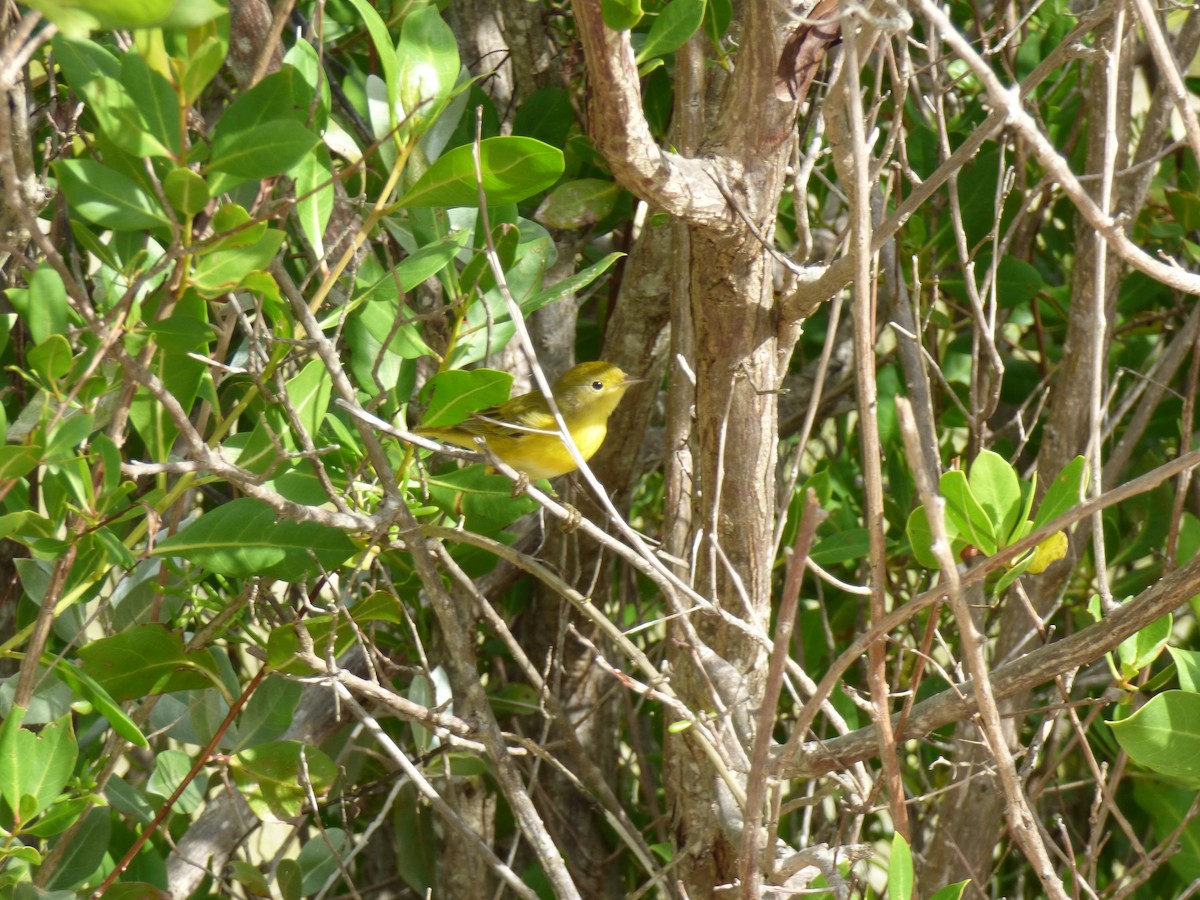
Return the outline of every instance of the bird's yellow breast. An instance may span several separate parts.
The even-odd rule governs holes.
[[[561,437],[554,441],[546,440],[546,436],[529,434],[489,435],[486,440],[493,453],[515,469],[535,480],[552,478],[575,470],[577,467]],[[584,460],[590,460],[603,443],[607,432],[606,421],[585,423],[567,422],[568,427]]]

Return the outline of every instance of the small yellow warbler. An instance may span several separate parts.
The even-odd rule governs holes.
[[[502,461],[532,479],[550,478],[573,471],[577,468],[559,433],[545,397],[537,390],[476,413],[463,423],[452,426],[415,429],[415,433],[469,449],[478,449],[476,438],[483,437],[489,449]],[[590,459],[606,438],[608,420],[629,387],[645,379],[631,377],[611,363],[598,361],[579,364],[566,372],[553,386],[554,399],[569,432],[584,460]]]

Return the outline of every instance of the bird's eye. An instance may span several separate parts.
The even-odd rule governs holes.
[[[604,388],[604,384],[601,380],[593,381],[591,385],[594,390],[599,391]]]

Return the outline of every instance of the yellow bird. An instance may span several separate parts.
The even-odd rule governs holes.
[[[559,433],[545,397],[538,390],[512,398],[497,406],[482,410],[458,425],[415,429],[416,434],[473,450],[478,449],[477,438],[484,438],[487,446],[496,457],[533,480],[551,478],[574,471],[577,467]],[[608,420],[629,387],[646,379],[631,377],[613,364],[598,361],[579,364],[567,371],[553,386],[552,392],[567,429],[585,461],[591,459],[606,437]]]

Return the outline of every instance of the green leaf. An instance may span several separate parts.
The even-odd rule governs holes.
[[[576,293],[590,284],[614,264],[624,254],[615,252],[609,254],[586,268],[560,281],[521,300],[520,305],[522,312],[527,314],[571,294]]]
[[[1170,613],[1144,627],[1118,645],[1118,657],[1121,663],[1122,676],[1130,680],[1144,668],[1152,664],[1162,651],[1171,635],[1173,618]]]
[[[930,900],[960,900],[970,882],[970,878],[957,883],[943,887],[930,896]]]
[[[332,392],[332,379],[324,362],[319,359],[313,359],[295,376],[287,381],[286,387],[288,395],[300,424],[305,428],[310,438],[315,440],[327,412]]]
[[[615,183],[603,179],[588,178],[562,183],[555,187],[542,202],[534,216],[537,221],[549,228],[564,229],[578,229],[593,225],[608,216],[615,207],[619,192]]]
[[[826,566],[861,560],[869,554],[869,531],[864,528],[852,528],[817,541],[814,545],[809,557],[819,565]]]
[[[298,815],[306,802],[310,788],[319,798],[329,791],[338,776],[338,768],[328,756],[316,748],[297,741],[281,741],[245,749],[237,753],[230,761],[230,771],[250,806],[262,818],[291,819]]]
[[[1064,468],[1048,489],[1034,518],[1033,526],[1034,530],[1048,523],[1078,504],[1087,486],[1089,479],[1087,462],[1083,456],[1077,456],[1069,463]]]
[[[185,752],[173,749],[159,751],[155,758],[154,768],[146,784],[145,789],[148,794],[167,800],[183,784],[193,764],[192,758]],[[194,778],[185,788],[177,799],[173,808],[180,813],[187,814],[195,811],[203,803],[204,794]]]
[[[564,87],[540,88],[526,98],[514,116],[513,133],[538,139],[553,146],[564,146],[576,123],[576,117],[570,94]]]
[[[453,32],[442,18],[435,4],[414,10],[404,18],[396,54],[399,64],[399,98],[404,112],[411,118],[428,119],[439,111],[438,107],[449,96],[457,81],[460,65],[457,43]]]
[[[324,234],[334,207],[335,194],[331,171],[331,163],[328,150],[319,144],[311,153],[306,153],[292,168],[289,173],[294,180],[297,199],[294,213],[316,257],[323,257],[326,252],[324,245]]]
[[[149,746],[147,740],[136,724],[120,707],[103,686],[84,671],[72,665],[60,657],[52,659],[54,671],[71,689],[75,695],[89,702],[97,712],[107,720],[117,734],[135,746],[145,748]]]
[[[456,424],[463,421],[471,413],[502,403],[509,399],[513,379],[510,373],[487,369],[455,370],[440,373],[432,378],[422,390],[422,397],[428,404],[421,426],[430,428]]]
[[[492,228],[492,243],[500,270],[507,273],[512,271],[521,245],[521,236],[519,227],[511,223],[502,223]],[[496,285],[496,279],[489,255],[480,247],[462,269],[459,278],[460,284],[464,290],[469,290],[473,284],[478,291],[484,292],[491,291]]]
[[[303,873],[296,861],[292,859],[285,859],[280,861],[276,869],[276,882],[282,897],[286,900],[299,900],[303,895],[302,885]]]
[[[69,34],[78,35],[89,29],[123,30],[160,27],[175,28],[189,28],[204,24],[226,13],[226,8],[213,0],[108,0],[34,0],[27,5],[38,10]]]
[[[1135,778],[1133,782],[1133,795],[1138,805],[1148,812],[1153,823],[1154,831],[1159,841],[1174,840],[1173,851],[1167,861],[1173,871],[1188,884],[1200,878],[1200,819],[1195,818],[1190,809],[1196,795],[1195,790],[1175,787],[1158,778]]]
[[[458,229],[441,239],[421,248],[397,264],[392,270],[401,290],[405,292],[411,291],[423,282],[444,269],[466,245],[471,233],[465,229]]]
[[[315,894],[334,873],[338,871],[339,861],[351,850],[351,838],[343,830],[336,828],[328,828],[323,831],[321,839],[307,841],[297,858],[297,862],[303,872],[302,891],[304,895]]]
[[[181,635],[161,625],[148,624],[133,627],[110,638],[102,638],[80,647],[78,653],[83,663],[83,672],[92,678],[111,696],[121,702],[149,695],[186,690],[199,690],[219,683],[215,659],[209,650],[186,652]]]
[[[8,805],[10,811],[22,810],[24,822],[41,812],[57,799],[72,776],[77,756],[77,748],[69,714],[44,726],[36,733],[21,727],[27,710],[15,705],[0,725],[0,796]],[[10,819],[4,826],[8,829],[13,824]],[[32,798],[32,805],[24,801],[26,797]]]
[[[237,749],[242,749],[276,740],[283,735],[293,723],[296,707],[304,691],[303,684],[274,676],[265,680],[254,693],[238,718],[237,727]]]
[[[980,452],[970,466],[969,481],[971,491],[992,523],[1000,547],[1007,546],[1020,515],[1022,498],[1020,482],[1016,472],[1005,459],[992,451],[986,449]]]
[[[85,797],[63,799],[51,805],[29,828],[25,829],[25,833],[42,838],[47,838],[61,833],[75,823],[83,813],[93,805],[93,799]]]
[[[1200,778],[1200,693],[1172,690],[1155,696],[1140,709],[1125,719],[1108,723],[1120,746],[1140,765],[1166,776],[1193,779]]]
[[[0,446],[0,480],[13,481],[22,477],[38,465],[41,461],[44,450],[43,446],[39,444],[24,445],[9,444]]]
[[[160,74],[152,69],[140,55],[135,53],[125,53],[121,60],[121,81],[137,108],[146,131],[163,150],[165,154],[177,159],[181,151],[181,125],[179,101],[171,84]]]
[[[473,465],[460,469],[455,469],[426,478],[430,501],[448,514],[465,518],[474,530],[491,533],[537,508],[536,501],[523,495],[513,498],[512,483],[501,475],[489,473],[483,465]]]
[[[1200,651],[1193,651],[1168,646],[1167,649],[1175,663],[1180,685],[1183,690],[1191,692],[1200,692]]]
[[[141,231],[169,226],[169,220],[156,199],[129,177],[89,159],[55,161],[52,167],[71,210],[82,218],[95,224],[116,230]]]
[[[186,60],[179,61],[184,68],[178,80],[185,105],[189,106],[195,103],[211,80],[219,71],[225,60],[227,52],[227,43],[217,34],[210,34],[194,47]],[[174,57],[173,62],[179,59]]]
[[[1003,308],[1010,309],[1023,306],[1027,306],[1045,289],[1045,283],[1038,269],[1029,263],[1012,256],[1003,256],[1000,261],[996,272],[998,302]]]
[[[631,30],[644,15],[641,0],[602,0],[601,9],[603,21],[608,28],[618,32]]]
[[[935,570],[940,568],[939,561],[932,551],[933,537],[925,509],[922,505],[910,514],[906,524],[906,532],[913,555],[919,564],[928,569]],[[946,524],[949,531],[950,524],[947,520]]]
[[[279,119],[237,132],[223,130],[220,141],[215,138],[208,166],[209,170],[232,176],[236,180],[259,180],[283,174],[299,162],[301,158],[319,143],[319,138],[301,123],[288,119]]]
[[[118,58],[106,48],[89,39],[74,39],[61,34],[56,34],[51,41],[55,59],[71,87],[77,91],[88,82],[97,77],[104,76],[119,79],[121,71],[121,64]]]
[[[40,345],[52,335],[62,335],[66,333],[70,315],[65,286],[59,273],[44,262],[32,274],[27,291],[9,290],[9,299],[28,328],[35,344]]]
[[[283,231],[267,229],[254,244],[208,251],[199,257],[191,274],[191,284],[201,296],[212,299],[221,296],[239,287],[251,273],[267,270],[286,237]]]
[[[891,852],[888,869],[888,900],[911,900],[914,886],[914,877],[912,853],[907,843],[901,834],[895,833],[893,837]]]
[[[350,608],[350,618],[343,616],[335,620],[332,616],[308,616],[303,623],[316,653],[323,657],[328,654],[339,656],[360,638],[363,625],[373,621],[401,622],[401,618],[395,600],[381,593]],[[272,668],[287,674],[308,674],[312,671],[308,665],[295,659],[301,645],[294,623],[273,628],[267,641],[267,661]]]
[[[198,174],[187,168],[176,168],[169,172],[163,180],[164,193],[174,209],[180,216],[187,217],[196,215],[205,208],[210,198],[207,182]]]
[[[635,58],[635,63],[639,65],[647,60],[663,56],[674,51],[680,47],[698,31],[703,21],[706,0],[671,0],[655,19],[651,26],[644,43]]]
[[[109,851],[112,828],[112,816],[108,809],[99,807],[93,809],[84,817],[82,825],[70,835],[71,839],[47,885],[50,890],[63,890],[77,887],[96,874]]]
[[[564,158],[561,150],[528,137],[511,136],[487,138],[479,143],[483,187],[489,207],[519,202],[553,185],[564,171]],[[397,203],[397,207],[475,207],[480,203],[472,145],[463,145],[450,150],[438,159]]]
[[[997,541],[993,523],[971,489],[966,474],[960,470],[951,470],[943,474],[940,483],[940,490],[946,501],[946,519],[952,521],[959,536],[989,557],[997,551]]]
[[[386,25],[372,4],[367,0],[350,0],[361,16],[370,36],[383,74],[382,81],[386,85],[390,123],[390,127],[396,126],[396,114],[397,92],[400,84],[399,61]],[[375,138],[382,139],[385,135],[377,133]]]
[[[60,334],[54,334],[28,352],[27,359],[31,367],[42,379],[44,383],[49,384],[65,377],[71,371],[73,356],[68,340]]]
[[[181,557],[216,573],[230,577],[265,575],[293,582],[324,569],[331,569],[345,561],[357,548],[342,531],[311,522],[277,521],[275,512],[264,503],[248,498],[239,498],[208,512],[177,534],[158,544],[154,554]]]
[[[168,148],[151,135],[145,127],[139,106],[120,80],[105,76],[101,76],[88,82],[80,91],[104,135],[116,146],[132,156],[139,157],[151,156],[168,157],[172,155]]]

